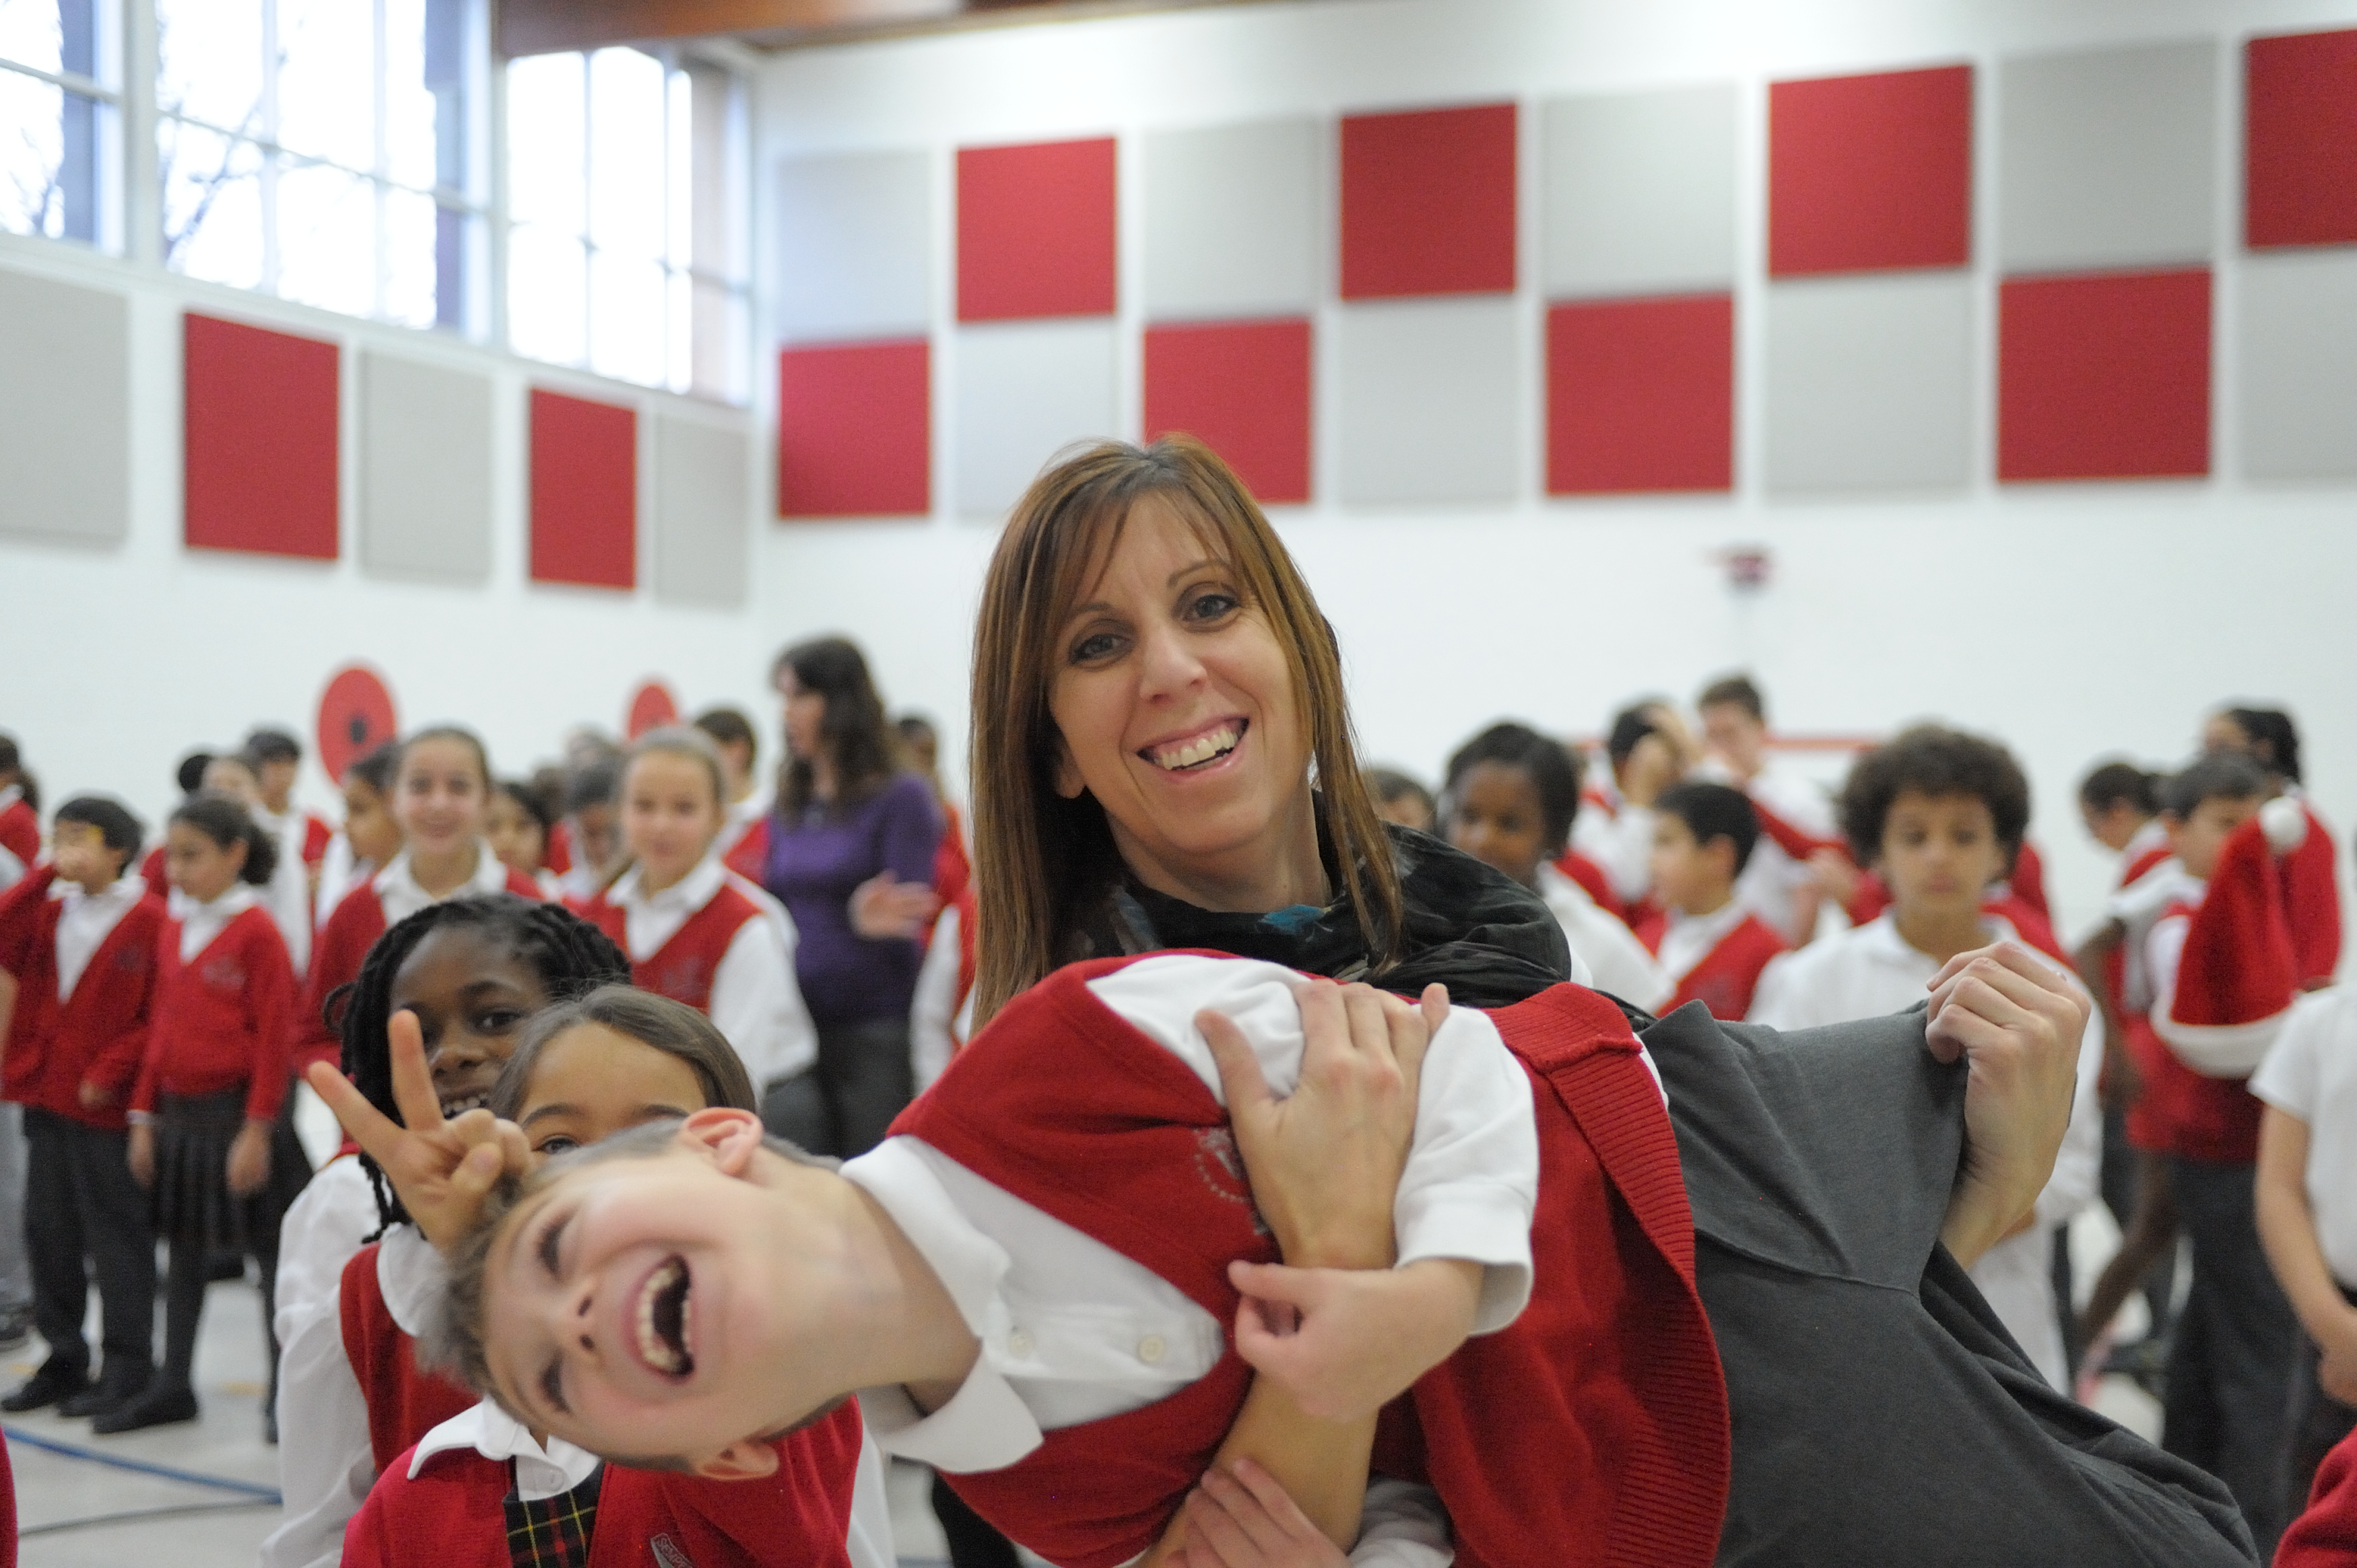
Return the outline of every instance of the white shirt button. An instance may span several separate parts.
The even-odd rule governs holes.
[[[1136,1353],[1139,1359],[1148,1365],[1159,1364],[1166,1353],[1167,1344],[1161,1336],[1149,1333],[1141,1338],[1137,1346]]]
[[[1006,1348],[1009,1355],[1018,1359],[1029,1357],[1033,1349],[1033,1340],[1028,1332],[1018,1327],[1009,1331],[1006,1341]]]

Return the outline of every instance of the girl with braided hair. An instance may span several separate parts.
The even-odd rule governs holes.
[[[335,1562],[347,1524],[382,1466],[437,1423],[475,1403],[474,1395],[417,1370],[410,1347],[439,1280],[426,1245],[370,1156],[356,1152],[324,1167],[286,1218],[274,1314],[283,1351],[279,1414],[288,1437],[284,1458],[285,1522],[262,1546],[264,1567]],[[398,1119],[390,1063],[396,1035],[423,1047],[445,1116],[485,1103],[528,1018],[550,1005],[605,984],[630,983],[630,960],[597,927],[557,906],[496,892],[430,904],[393,926],[370,947],[353,980],[327,999],[327,1022],[341,1036],[343,1072],[386,1115]]]

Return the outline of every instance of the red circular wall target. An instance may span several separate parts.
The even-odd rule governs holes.
[[[320,766],[330,779],[339,779],[349,765],[398,735],[396,712],[390,688],[374,671],[356,663],[339,670],[330,679],[320,700],[316,725],[316,740]]]
[[[631,697],[626,725],[627,737],[635,740],[649,730],[679,722],[678,704],[668,686],[661,679],[650,679],[638,687]]]

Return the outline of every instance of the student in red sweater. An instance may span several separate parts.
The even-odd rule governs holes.
[[[625,758],[619,798],[620,825],[628,868],[579,911],[630,954],[634,983],[705,1012],[735,1047],[764,1098],[778,1096],[777,1130],[797,1124],[789,1102],[816,1107],[818,1090],[803,1080],[817,1059],[816,1036],[795,977],[795,928],[787,913],[765,890],[729,871],[716,846],[726,824],[725,778],[719,757],[703,730],[664,725],[634,741]]]
[[[442,1276],[429,1246],[366,1155],[330,1162],[287,1214],[276,1308],[285,1367],[278,1407],[286,1442],[281,1457],[285,1518],[261,1546],[260,1568],[297,1568],[330,1560],[378,1472],[437,1423],[472,1405],[474,1395],[419,1368],[412,1346],[440,1294]],[[340,1010],[344,1071],[386,1116],[402,1115],[394,1090],[393,1036],[402,1033],[419,1053],[438,1114],[457,1115],[486,1102],[530,1018],[559,998],[629,979],[628,959],[594,926],[555,905],[495,893],[432,904],[396,925],[373,945]]]
[[[767,861],[769,840],[767,822],[774,808],[774,791],[756,770],[759,745],[752,721],[738,708],[724,705],[708,709],[694,718],[693,726],[711,738],[720,756],[726,788],[726,821],[716,847],[731,871],[758,884]]]
[[[2172,1198],[2190,1247],[2191,1280],[2169,1356],[2162,1445],[2217,1476],[2233,1489],[2262,1552],[2270,1552],[2297,1499],[2284,1496],[2284,1458],[2300,1340],[2296,1315],[2265,1253],[2257,1224],[2256,1169],[2264,1107],[2248,1082],[2287,1021],[2303,967],[2286,908],[2287,869],[2307,831],[2307,816],[2292,800],[2268,799],[2268,778],[2248,757],[2212,752],[2173,778],[2163,791],[2176,866],[2167,907],[2146,940],[2146,960],[2154,998],[2149,1020],[2164,1048],[2148,1062],[2144,1093],[2167,1123]]]
[[[437,1424],[389,1463],[346,1535],[343,1562],[357,1565],[400,1563],[412,1541],[433,1539],[438,1562],[506,1568],[511,1531],[565,1520],[577,1563],[627,1564],[683,1560],[710,1568],[725,1564],[889,1568],[894,1560],[881,1463],[850,1406],[772,1444],[778,1469],[762,1482],[742,1487],[705,1478],[602,1464],[588,1452],[526,1427],[488,1399]],[[491,1111],[522,1127],[534,1163],[652,1120],[681,1117],[715,1105],[754,1111],[757,1094],[731,1045],[709,1026],[630,987],[609,986],[535,1017],[493,1090]]]
[[[4,891],[26,875],[40,855],[40,839],[37,794],[24,768],[16,738],[0,733],[0,891]]]
[[[1748,1014],[1760,972],[1786,946],[1777,933],[1736,898],[1735,886],[1760,839],[1759,818],[1749,797],[1727,785],[1690,780],[1672,787],[1658,798],[1651,867],[1654,897],[1663,908],[1636,932],[1677,987],[1664,1012],[1700,1000],[1715,1018],[1740,1022]]]
[[[2307,836],[2285,857],[2282,870],[2285,905],[2302,989],[2312,990],[2331,983],[2341,948],[2341,918],[2336,872],[2337,851],[2331,833],[2302,789],[2301,738],[2291,716],[2280,708],[2237,705],[2220,709],[2205,722],[2201,738],[2206,750],[2242,754],[2260,765],[2270,779],[2270,793],[2296,800],[2307,822]]]
[[[506,891],[537,900],[542,895],[536,881],[502,865],[484,837],[492,776],[486,749],[471,731],[445,725],[418,731],[404,742],[393,780],[393,812],[405,838],[403,849],[383,869],[347,895],[322,929],[306,980],[296,1050],[296,1066],[337,1059],[341,1046],[325,1011],[335,991],[354,980],[371,944],[389,928],[422,908],[462,894]]]
[[[155,1230],[170,1242],[166,1297],[166,1353],[160,1373],[136,1399],[97,1414],[92,1430],[102,1434],[195,1419],[199,1412],[190,1379],[211,1251],[251,1251],[260,1264],[274,1376],[277,1351],[266,1308],[274,1282],[278,1225],[288,1197],[273,1184],[272,1133],[290,1080],[287,1057],[296,985],[284,941],[259,896],[275,870],[275,842],[238,800],[202,791],[175,811],[167,832],[167,870],[178,897],[160,936],[150,1030],[131,1103],[127,1159],[133,1176],[152,1193]]]
[[[168,917],[134,869],[144,831],[129,811],[113,800],[84,796],[65,801],[54,816],[54,858],[0,899],[0,963],[19,987],[0,1074],[0,1095],[23,1107],[28,1157],[25,1218],[37,1323],[49,1353],[36,1375],[0,1402],[0,1412],[22,1412],[57,1404],[67,1416],[91,1415],[141,1393],[151,1377],[155,1257],[146,1201],[127,1166],[125,1111],[145,1045],[159,931]],[[102,1309],[103,1376],[94,1383],[83,1327],[92,1264]]]

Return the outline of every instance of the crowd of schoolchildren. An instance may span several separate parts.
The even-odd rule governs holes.
[[[104,792],[44,802],[15,739],[0,748],[0,1339],[39,1337],[44,1358],[0,1410],[57,1409],[103,1436],[197,1417],[194,1357],[208,1283],[257,1268],[272,1381],[262,1419],[282,1455],[285,1514],[262,1551],[265,1564],[393,1562],[420,1529],[442,1542],[436,1562],[621,1562],[591,1542],[662,1541],[653,1562],[893,1562],[878,1462],[848,1406],[799,1438],[849,1489],[782,1475],[759,1488],[600,1463],[420,1365],[415,1349],[444,1275],[383,1172],[350,1143],[317,1168],[296,1129],[301,1073],[328,1061],[390,1118],[492,1109],[539,1159],[648,1120],[726,1105],[814,1155],[860,1155],[961,1048],[974,980],[974,903],[962,824],[940,789],[931,725],[888,716],[856,645],[830,637],[790,647],[775,664],[785,756],[765,772],[755,721],[729,707],[618,744],[581,730],[560,766],[508,778],[465,727],[423,727],[349,764],[339,825],[295,803],[301,745],[275,727],[179,765],[180,800],[156,832]],[[2087,774],[2077,801],[2087,832],[2120,859],[2116,888],[2093,931],[2066,948],[2048,911],[2024,772],[2001,743],[1924,724],[1860,754],[1834,791],[1779,758],[1760,689],[1739,675],[1706,686],[1687,719],[1667,700],[1631,705],[1593,750],[1507,722],[1468,738],[1434,790],[1386,768],[1369,774],[1390,820],[1437,835],[1541,895],[1588,983],[1656,1015],[1697,1003],[1717,1017],[1792,1029],[1914,1006],[1949,959],[2007,936],[2074,970],[2095,999],[2063,1147],[2035,1211],[1970,1270],[1991,1310],[2053,1388],[2089,1400],[2102,1373],[2126,1370],[2162,1395],[2164,1446],[2224,1480],[2279,1563],[2357,1562],[2357,1001],[2331,988],[2342,942],[2332,837],[2300,789],[2300,737],[2283,712],[2232,705],[2208,716],[2196,755],[2164,775],[2111,761]],[[2100,1200],[2125,1239],[2093,1285],[2072,1280],[2069,1221]],[[951,1492],[933,1499],[960,1568],[1017,1559]],[[410,1048],[426,1062],[431,1087],[403,1078]],[[84,1333],[94,1283],[100,1344]]]

